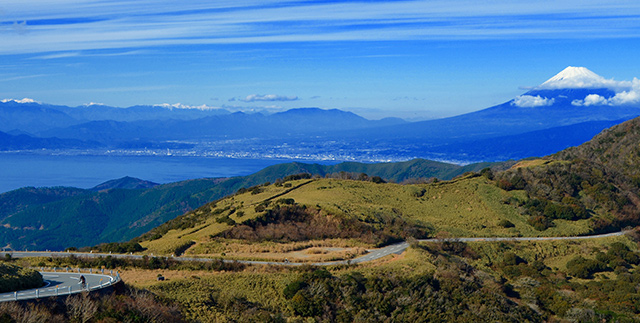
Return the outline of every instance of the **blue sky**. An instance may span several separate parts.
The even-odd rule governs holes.
[[[0,98],[31,98],[41,102],[75,106],[93,102],[122,107],[140,104],[180,103],[184,105],[222,107],[232,110],[278,111],[298,107],[337,108],[352,111],[372,119],[395,116],[411,119],[427,119],[454,115],[477,110],[507,101],[523,93],[523,88],[538,85],[570,65],[586,67],[608,79],[629,80],[640,75],[640,1],[363,1],[266,1],[52,0],[4,0],[0,4]]]

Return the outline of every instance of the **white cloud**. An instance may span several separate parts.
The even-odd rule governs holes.
[[[527,95],[522,95],[515,98],[511,103],[511,105],[519,107],[528,108],[536,107],[549,106],[555,102],[554,98],[548,99],[550,98],[544,98],[539,95],[535,96]]]
[[[572,105],[577,106],[587,106],[602,105],[606,105],[608,104],[608,100],[604,97],[597,94],[590,94],[586,96],[584,100],[574,100],[572,101]]]
[[[623,91],[618,93],[612,98],[609,100],[611,105],[620,105],[635,104],[640,103],[640,80],[635,77],[631,84],[631,89],[627,91]]]
[[[624,83],[629,84],[629,89],[625,91],[620,91],[610,98],[606,98],[597,94],[590,94],[586,96],[583,100],[575,100],[571,103],[576,106],[582,106],[603,105],[616,106],[636,104],[640,103],[640,80],[634,77],[634,81]]]
[[[221,107],[217,107],[205,105],[194,106],[181,104],[182,103],[178,103],[172,104],[165,103],[161,104],[157,104],[153,106],[169,109],[187,109],[208,110],[217,110],[222,109]]]
[[[252,94],[242,99],[239,100],[245,102],[267,101],[294,101],[298,100],[298,96],[285,96],[272,94],[262,95],[256,94]]]
[[[395,1],[375,1],[367,2],[339,1],[324,2],[264,0],[224,1],[196,0],[177,3],[164,0],[115,1],[91,0],[32,0],[26,7],[23,0],[5,0],[2,4],[4,12],[3,21],[13,23],[14,32],[5,34],[0,54],[57,52],[176,45],[284,42],[383,40],[500,39],[531,39],[640,37],[640,20],[634,18],[640,11],[640,2],[634,1],[614,0],[606,2],[591,0],[544,1],[542,6],[540,2],[501,0],[479,3],[471,0]],[[50,24],[28,24],[34,20],[54,22]]]
[[[50,59],[56,59],[63,58],[76,57],[80,56],[80,53],[76,52],[67,52],[63,53],[60,53],[45,55],[34,57],[31,59],[41,59],[45,60]]]

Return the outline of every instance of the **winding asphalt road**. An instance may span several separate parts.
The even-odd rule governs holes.
[[[624,235],[624,231],[611,233],[585,236],[559,237],[479,237],[473,238],[423,239],[417,241],[422,242],[440,242],[449,241],[472,242],[523,241],[544,241],[567,240],[577,240],[592,239],[610,237]],[[409,243],[405,242],[401,242],[383,248],[367,250],[367,254],[360,257],[349,260],[327,262],[309,263],[313,265],[322,266],[362,263],[378,259],[393,254],[400,254],[409,247]],[[79,257],[87,257],[92,258],[112,256],[116,258],[135,259],[142,259],[144,255],[93,253],[63,252],[44,252],[40,251],[28,252],[10,251],[12,252],[5,252],[15,258],[36,257],[67,257],[73,255]],[[225,262],[235,262],[247,264],[270,265],[280,265],[297,266],[304,265],[304,263],[239,260],[225,260]],[[214,259],[208,258],[182,257],[172,257],[170,258],[179,261],[211,261]],[[153,257],[153,253],[147,256]]]
[[[80,275],[84,275],[91,291],[114,283],[120,278],[102,274],[70,272],[41,272],[48,286],[30,290],[0,294],[0,302],[6,301],[30,299],[82,292],[81,287],[78,283]],[[427,239],[417,240],[421,242],[443,242],[448,241],[471,242],[524,241],[584,240],[624,235],[625,231],[612,233],[586,236],[560,237],[492,237],[433,239]],[[393,254],[401,254],[409,247],[409,243],[402,242],[382,248],[368,250],[367,254],[351,260],[311,263],[312,265],[323,266],[351,264],[362,263],[375,260]],[[14,258],[37,257],[66,257],[71,256],[95,258],[111,256],[117,258],[142,259],[144,255],[120,254],[90,253],[37,251],[31,252],[10,251],[5,253]],[[234,260],[224,260],[226,262],[235,262],[247,264],[301,266],[305,263]],[[170,257],[178,261],[211,261],[214,259],[208,258],[178,257]]]
[[[100,274],[93,274],[86,272],[79,273],[77,272],[40,272],[45,282],[45,286],[39,288],[6,293],[0,294],[0,302],[8,301],[32,299],[39,298],[80,293],[83,289],[79,281],[82,274],[85,278],[87,286],[84,290],[89,289],[92,291],[114,284],[119,278],[108,275]]]

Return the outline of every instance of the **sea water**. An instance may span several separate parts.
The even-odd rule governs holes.
[[[2,153],[0,157],[0,194],[5,192],[27,186],[41,187],[62,186],[69,186],[81,188],[90,188],[109,180],[116,179],[129,176],[162,184],[190,179],[202,178],[242,176],[254,173],[266,167],[277,164],[290,162],[293,160],[267,159],[245,159],[223,158],[168,156],[89,156],[83,155],[77,156],[63,155],[59,156],[31,154],[14,154]],[[301,161],[307,163],[333,164],[337,162],[320,161]]]

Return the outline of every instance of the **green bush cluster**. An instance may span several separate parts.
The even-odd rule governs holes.
[[[313,318],[317,321],[344,322],[380,322],[389,321],[393,322],[468,321],[537,321],[541,318],[528,308],[519,306],[509,300],[505,296],[483,289],[482,282],[457,278],[438,279],[431,275],[420,275],[412,277],[402,277],[392,273],[370,276],[366,276],[359,272],[355,271],[336,276],[323,269],[315,269],[301,275],[298,279],[288,284],[283,290],[289,312],[298,317]]]
[[[92,247],[86,248],[82,248],[79,250],[83,251],[96,250],[100,252],[125,253],[133,253],[142,251],[146,250],[137,242],[129,241],[131,242],[123,242],[105,243]]]
[[[575,277],[587,279],[592,278],[595,273],[614,270],[619,273],[626,272],[634,265],[640,264],[640,257],[635,253],[631,251],[628,247],[621,243],[613,243],[606,253],[600,251],[596,253],[595,259],[585,259],[584,257],[578,256],[570,260],[567,264],[567,273]]]
[[[604,271],[608,269],[606,264],[601,261],[594,259],[587,259],[581,256],[577,256],[569,261],[567,264],[567,273],[575,277],[586,279],[593,278],[593,274],[595,273]]]
[[[0,293],[27,289],[40,287],[44,285],[43,279],[41,274],[34,270],[20,267],[16,265],[0,262]]]
[[[521,206],[524,213],[530,215],[529,224],[539,230],[543,230],[553,225],[554,219],[577,220],[590,218],[595,210],[615,215],[614,220],[607,220],[599,218],[592,221],[594,232],[610,231],[627,226],[640,224],[640,212],[627,196],[638,193],[628,191],[633,185],[628,176],[620,176],[617,171],[608,170],[605,166],[595,161],[586,159],[576,159],[569,161],[549,161],[540,166],[532,167],[522,167],[495,174],[496,185],[505,190],[525,190],[529,198]]]

